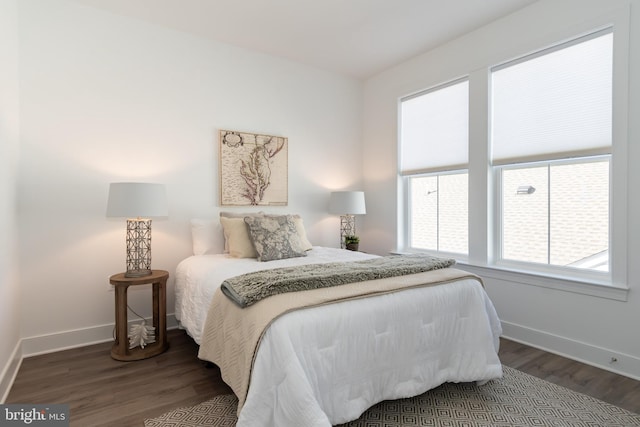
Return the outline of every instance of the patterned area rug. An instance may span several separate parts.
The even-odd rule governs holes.
[[[590,426],[623,427],[640,426],[640,416],[596,399],[556,385],[505,366],[503,378],[478,387],[475,383],[446,384],[413,398],[382,402],[369,409],[359,419],[343,425],[350,427],[360,426],[373,427],[420,426],[510,427],[521,426]],[[190,408],[182,408],[153,419],[145,420],[145,427],[235,426],[237,420],[236,416],[237,400],[234,395],[222,395]]]

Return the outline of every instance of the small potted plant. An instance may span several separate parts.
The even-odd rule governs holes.
[[[358,251],[359,243],[359,237],[355,235],[346,235],[345,238],[345,245],[346,249],[354,251]]]

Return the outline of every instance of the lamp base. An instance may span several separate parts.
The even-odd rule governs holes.
[[[346,245],[345,236],[356,235],[355,220],[355,216],[350,214],[340,215],[341,222],[340,227],[341,235],[340,233],[341,243],[341,249],[345,249]]]
[[[138,219],[127,219],[127,239],[126,237],[127,249],[126,270],[125,277],[131,278],[144,277],[152,274],[151,267],[151,227],[152,221],[149,219],[136,218]]]
[[[142,269],[140,270],[130,270],[126,271],[124,276],[130,278],[144,277],[152,274],[152,271],[147,269]]]

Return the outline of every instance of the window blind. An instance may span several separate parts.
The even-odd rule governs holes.
[[[558,159],[610,153],[612,141],[612,59],[613,35],[609,29],[492,69],[492,158],[495,165],[541,160]]]
[[[469,89],[468,80],[460,81],[406,98],[401,100],[400,123],[400,170],[402,175],[409,175],[413,174],[466,168],[468,163],[468,96]]]

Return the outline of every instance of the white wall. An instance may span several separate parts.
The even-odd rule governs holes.
[[[0,208],[0,266],[4,267],[0,279],[0,340],[14,344],[0,347],[0,367],[9,366],[20,337],[26,355],[110,338],[113,325],[113,294],[107,291],[107,277],[124,268],[124,221],[104,218],[109,181],[137,180],[166,183],[169,197],[170,219],[153,221],[153,266],[173,272],[178,262],[190,253],[188,218],[218,215],[217,129],[224,128],[270,133],[289,137],[289,206],[278,210],[302,213],[314,244],[337,246],[338,220],[325,212],[330,189],[359,189],[366,182],[368,214],[358,218],[363,250],[382,254],[396,248],[397,225],[396,118],[397,98],[539,46],[547,37],[564,32],[573,25],[593,18],[629,1],[541,0],[530,7],[366,81],[363,95],[360,82],[291,62],[199,38],[61,0],[0,0],[0,57],[7,66],[0,69],[1,149],[0,163],[2,204],[13,197],[16,178],[11,159],[17,159],[17,120],[20,116],[20,161],[17,173],[20,247],[18,272],[12,255],[18,242],[10,236],[16,220],[11,203]],[[640,251],[640,201],[630,192],[628,214],[630,294],[627,303],[514,283],[497,277],[486,282],[509,336],[603,366],[611,353],[618,356],[618,365],[609,367],[635,376],[639,372],[640,344],[634,326],[640,323],[640,297],[636,296],[640,266],[634,259]],[[629,117],[640,117],[640,43],[640,12],[632,9]],[[640,161],[640,123],[629,123],[629,163]],[[131,306],[149,316],[148,291],[131,291]],[[629,168],[629,183],[640,183],[640,169]],[[19,48],[16,44],[16,6],[20,15]],[[173,283],[170,279],[169,312],[173,304]],[[4,126],[5,117],[13,118],[11,129]],[[18,99],[18,54],[20,62]]]
[[[23,295],[21,336],[26,354],[110,338],[114,321],[113,294],[108,292],[108,276],[125,269],[124,220],[104,218],[109,182],[133,180],[166,183],[169,201],[170,219],[153,221],[153,266],[174,272],[177,263],[191,253],[189,218],[218,216],[218,128],[260,132],[289,137],[289,206],[277,210],[302,214],[311,242],[318,245],[338,246],[338,218],[327,214],[329,190],[360,187],[360,155],[362,82],[284,60],[222,44],[62,0],[20,0],[21,160],[19,170],[20,266]],[[150,315],[150,292],[130,291],[129,304],[143,315]],[[173,313],[173,279],[168,290],[168,312]]]
[[[590,25],[599,25],[610,16],[618,16],[632,4],[629,58],[629,89],[628,165],[640,164],[640,123],[633,118],[640,117],[640,1],[562,0],[540,0],[529,7],[373,77],[365,83],[364,98],[363,158],[368,208],[364,223],[363,247],[368,251],[382,253],[395,249],[398,224],[397,202],[400,198],[397,175],[397,101],[401,97],[464,75],[485,72],[486,67],[535,50],[561,40]],[[640,339],[636,331],[640,323],[640,302],[639,289],[640,265],[637,260],[640,249],[640,198],[629,184],[628,202],[626,232],[628,236],[627,285],[630,289],[626,302],[518,283],[521,277],[491,272],[491,277],[486,277],[486,286],[502,320],[506,336],[636,377],[640,377]],[[471,140],[486,141],[487,123],[471,122]],[[484,230],[487,219],[484,213],[470,219],[472,230]],[[640,183],[640,169],[629,166],[627,183]],[[486,148],[471,146],[470,161],[486,156]],[[487,110],[486,101],[484,105],[472,104],[470,108],[481,117]],[[471,197],[487,197],[485,188]],[[609,365],[611,356],[617,357],[618,362]],[[471,88],[472,92],[487,88]]]
[[[18,278],[17,242],[15,204],[15,194],[19,133],[18,51],[18,15],[17,0],[0,0],[0,83],[0,344],[0,402],[2,402],[19,364],[20,314],[20,298]]]

